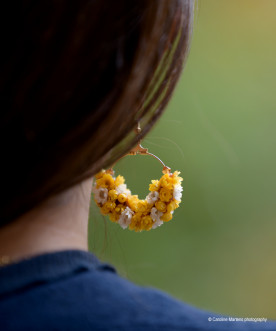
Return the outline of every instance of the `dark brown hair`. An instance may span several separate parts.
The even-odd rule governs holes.
[[[171,95],[182,68],[188,49],[193,13],[193,0],[46,0],[38,1],[24,0],[15,2],[6,1],[1,4],[1,45],[2,51],[0,83],[1,91],[0,138],[1,144],[1,190],[0,225],[6,224],[34,207],[52,195],[66,189],[111,164],[133,146],[137,140],[146,134],[161,114]],[[139,120],[142,128],[140,136],[136,137],[132,132]]]

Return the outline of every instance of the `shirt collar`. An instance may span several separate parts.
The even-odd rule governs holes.
[[[18,291],[31,285],[45,283],[83,271],[100,268],[113,270],[113,268],[103,264],[92,254],[88,252],[79,250],[68,250],[38,255],[0,268],[0,296],[5,295],[11,292]]]

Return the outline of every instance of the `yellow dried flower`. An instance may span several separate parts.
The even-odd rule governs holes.
[[[118,175],[115,180],[115,185],[116,187],[120,185],[125,183],[125,180],[123,176],[119,175]]]
[[[129,227],[130,230],[136,230],[137,228],[138,226],[138,229],[141,222],[142,214],[140,213],[135,213],[134,216],[133,216],[130,224]]]
[[[160,200],[164,202],[170,202],[168,201],[172,200],[173,196],[172,195],[172,191],[166,188],[162,188],[159,193]]]
[[[137,205],[138,211],[142,213],[148,213],[150,211],[151,207],[152,206],[148,204],[146,200],[139,200],[138,204]]]
[[[174,185],[181,185],[181,183],[183,180],[183,178],[179,176],[180,172],[179,171],[175,171],[171,176],[171,181],[173,184]]]
[[[107,215],[110,211],[109,207],[106,205],[106,203],[99,209],[101,209],[101,213],[104,215]]]
[[[102,209],[103,207],[104,211],[108,211],[109,212],[114,210],[116,206],[116,205],[115,203],[111,201],[107,201],[103,206]]]
[[[116,207],[116,203],[112,201],[109,201],[107,202],[108,206],[109,207],[111,212],[114,211]]]
[[[155,203],[155,207],[158,208],[156,209],[164,213],[164,211],[165,213],[167,208],[166,203],[162,202],[164,201],[159,200]]]
[[[117,222],[120,216],[120,214],[115,212],[114,210],[113,212],[109,214],[109,217],[112,222]]]
[[[142,213],[146,211],[147,207],[145,201],[141,200],[138,202],[138,210]]]
[[[149,190],[152,191],[158,191],[160,187],[160,185],[159,180],[152,180],[151,182],[153,183],[149,185]]]
[[[115,188],[114,181],[113,177],[109,174],[104,174],[101,178],[96,180],[97,187],[101,187],[106,188],[110,190]]]
[[[171,220],[172,218],[172,213],[168,212],[164,214],[163,215],[161,218],[162,221],[167,222]]]
[[[167,206],[167,212],[171,212],[175,210],[175,209],[179,207],[179,202],[178,202],[174,200],[170,202]]]
[[[131,209],[135,212],[138,212],[138,204],[139,200],[137,195],[132,195],[128,197],[127,205],[128,205],[130,209]]]
[[[150,216],[144,216],[143,218],[142,216],[141,222],[141,226],[142,230],[147,230],[147,231],[151,229],[152,227],[153,222]]]
[[[125,207],[123,204],[120,204],[116,206],[115,211],[115,212],[120,213],[122,213],[124,211]]]
[[[118,197],[118,201],[121,203],[125,203],[127,201],[127,197],[126,194],[122,193],[123,194],[119,194]]]
[[[173,189],[173,184],[171,180],[171,178],[169,174],[165,174],[165,176],[164,174],[160,180],[160,186],[169,190]]]
[[[118,195],[116,191],[116,190],[113,189],[109,191],[108,194],[109,197],[111,201],[115,201],[117,199]]]

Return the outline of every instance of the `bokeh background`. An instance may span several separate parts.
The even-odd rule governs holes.
[[[143,233],[137,233],[122,229],[100,215],[96,207],[91,205],[90,248],[100,259],[114,264],[121,275],[141,285],[156,287],[195,306],[224,314],[245,317],[264,317],[276,319],[276,200],[276,154],[275,150],[276,136],[276,18],[276,0],[204,0],[198,1],[191,49],[185,70],[165,114],[142,144],[148,148],[174,170],[180,170],[184,179],[183,202],[172,221],[155,230]],[[160,179],[162,167],[156,160],[146,156],[126,157],[115,168],[116,172],[124,175],[131,190],[142,198],[146,197],[150,179]]]

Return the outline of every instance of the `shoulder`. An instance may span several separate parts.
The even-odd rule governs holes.
[[[109,266],[103,266],[92,272],[83,273],[68,281],[68,287],[71,287],[73,296],[78,299],[79,311],[86,319],[88,315],[95,328],[99,327],[102,330],[160,330],[203,330],[276,330],[276,323],[247,323],[225,320],[228,318],[196,308],[175,299],[163,292],[152,288],[147,288],[138,286],[116,274]]]
[[[0,270],[0,330],[26,330],[30,331],[35,330],[45,331],[54,330],[113,330],[142,331],[213,330],[276,330],[276,322],[261,323],[230,321],[225,317],[198,309],[175,299],[159,290],[137,286],[131,282],[119,276],[112,267],[101,263],[86,252],[70,251],[40,256]]]

